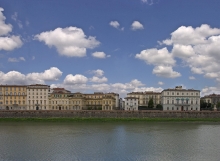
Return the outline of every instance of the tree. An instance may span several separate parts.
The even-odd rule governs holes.
[[[154,106],[153,99],[151,98],[148,103],[148,108],[153,108]]]
[[[156,108],[158,109],[162,109],[164,107],[160,104],[157,104]]]
[[[218,102],[216,106],[218,108],[220,108],[220,102]]]

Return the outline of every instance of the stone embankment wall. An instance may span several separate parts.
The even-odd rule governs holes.
[[[112,111],[93,111],[89,110],[77,111],[27,111],[18,110],[14,111],[9,111],[1,110],[0,113],[0,118],[52,118],[56,117],[60,118],[64,117],[68,118],[72,117],[73,118],[220,118],[220,112],[216,111],[205,111],[197,112],[195,111],[191,112],[183,111],[179,112],[163,111],[116,111],[118,110]]]

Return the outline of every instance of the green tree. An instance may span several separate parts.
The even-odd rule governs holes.
[[[220,108],[220,102],[217,102],[216,107],[216,108]]]
[[[151,98],[148,103],[148,108],[153,108],[154,106],[153,99]]]
[[[157,104],[156,108],[161,109],[164,107],[160,104]]]

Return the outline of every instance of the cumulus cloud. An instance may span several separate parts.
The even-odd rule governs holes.
[[[193,76],[189,76],[190,81],[191,80],[195,80],[195,77]]]
[[[190,45],[182,45],[176,44],[173,46],[172,53],[174,57],[178,57],[184,59],[188,58],[195,55],[195,53],[193,47]]]
[[[190,45],[194,45],[206,43],[206,38],[210,36],[219,35],[220,33],[220,29],[216,28],[211,28],[209,25],[205,24],[204,24],[199,27],[195,28],[194,28],[191,26],[182,26],[178,28],[178,29],[171,33],[171,37],[170,41],[171,41],[175,44]],[[170,40],[168,39],[165,41],[167,42]]]
[[[179,74],[171,70],[175,65],[176,59],[174,58],[178,58],[183,61],[184,65],[189,67],[192,73],[197,74],[202,74],[206,78],[213,79],[220,83],[220,74],[219,70],[220,66],[220,53],[219,55],[220,47],[220,28],[213,28],[206,24],[202,24],[201,26],[193,28],[192,26],[182,26],[178,28],[173,32],[171,33],[171,37],[162,41],[162,42],[158,41],[159,44],[171,45],[171,51],[164,50],[167,56],[162,58],[162,54],[159,54],[159,51],[163,49],[149,49],[143,50],[140,54],[136,54],[136,58],[144,60],[147,64],[151,64],[155,65],[153,73],[159,73],[163,68],[158,66],[169,66],[169,71],[174,74],[170,74],[170,76],[176,75],[177,77]],[[156,74],[161,76],[164,74]]]
[[[168,66],[156,66],[153,70],[153,74],[156,74],[157,76],[169,78],[173,78],[180,77],[181,75],[179,72],[173,71],[172,67]]]
[[[202,89],[201,92],[201,96],[203,96],[215,93],[218,94],[220,93],[220,88],[216,87],[206,87]]]
[[[94,77],[90,78],[90,82],[99,83],[103,83],[108,81],[109,80],[105,77],[99,78],[101,77],[92,76]]]
[[[104,75],[104,71],[100,69],[96,69],[98,70],[94,70],[90,71],[91,74],[95,74],[95,76],[100,77]]]
[[[159,80],[158,85],[164,85],[164,83],[160,81]]]
[[[141,2],[149,5],[153,5],[154,4],[154,0],[141,0]]]
[[[43,71],[45,72],[39,73],[30,73],[26,75],[21,73],[17,71],[9,71],[8,73],[4,73],[1,71],[0,70],[1,84],[18,84],[22,85],[33,84],[39,83],[41,84],[45,84],[45,81],[51,80],[49,81],[57,80],[62,74],[62,73],[58,68],[54,67],[53,67],[48,70]]]
[[[118,21],[112,21],[108,24],[111,26],[115,28],[123,31],[124,29],[124,27],[120,28],[120,25]]]
[[[8,58],[8,62],[16,62],[25,61],[25,58],[24,57],[20,57],[18,58]]]
[[[108,24],[111,26],[115,28],[119,28],[120,24],[119,25],[118,21],[112,21]]]
[[[110,55],[107,55],[103,52],[95,52],[91,54],[93,55],[92,56],[96,58],[103,59],[108,58],[106,57],[110,57]]]
[[[134,21],[131,26],[131,29],[135,31],[135,30],[139,30],[144,29],[144,26],[138,21]]]
[[[92,49],[96,47],[101,43],[95,39],[97,38],[91,36],[87,37],[84,33],[82,29],[75,27],[70,26],[72,27],[62,28],[57,28],[54,30],[43,32],[37,35],[35,35],[35,39],[45,43],[46,45],[50,47],[54,46],[57,50],[58,53],[63,56],[72,57],[82,57],[86,56],[86,50],[88,49]]]
[[[77,74],[75,75],[70,74],[66,76],[64,80],[64,84],[69,85],[81,84],[85,84],[88,80],[88,78],[80,74]]]
[[[51,67],[50,69],[43,71],[45,72],[39,73],[35,72],[27,74],[27,78],[34,81],[34,80],[38,80],[51,81],[57,80],[62,76],[62,72],[56,67]]]
[[[173,65],[171,66],[175,65],[175,61],[172,56],[167,49],[168,48],[164,48],[157,50],[159,49],[154,48],[153,49],[149,49],[141,51],[141,53],[140,54],[136,54],[135,58],[137,58],[143,60],[148,64],[155,65]]]
[[[4,15],[3,14],[4,9],[2,8],[0,8],[0,50],[4,50],[8,51],[15,50],[13,49],[21,47],[23,43],[22,42],[20,38],[20,36],[10,35],[9,34],[12,30],[12,25],[10,24],[6,24],[5,21],[6,19]]]

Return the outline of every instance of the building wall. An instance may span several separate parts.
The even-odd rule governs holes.
[[[138,99],[134,97],[132,98],[133,97],[128,97],[126,98],[125,99],[125,106],[124,110],[129,111],[137,111],[138,109]]]
[[[50,86],[46,85],[31,85],[27,86],[27,109],[30,110],[49,110],[49,102],[48,98],[50,90]]]
[[[162,91],[162,102],[163,110],[166,111],[174,110],[177,111],[200,111],[200,91],[198,90],[182,90],[168,89],[170,90],[166,90]]]
[[[18,85],[0,85],[0,109],[15,110],[26,110],[26,96],[27,98],[26,90],[26,86]]]
[[[148,91],[144,92],[135,92],[129,93],[128,92],[127,97],[134,97],[139,99],[139,106],[148,106],[148,103],[150,99],[153,99],[154,106],[155,108],[157,104],[161,104],[161,93],[151,91]]]

